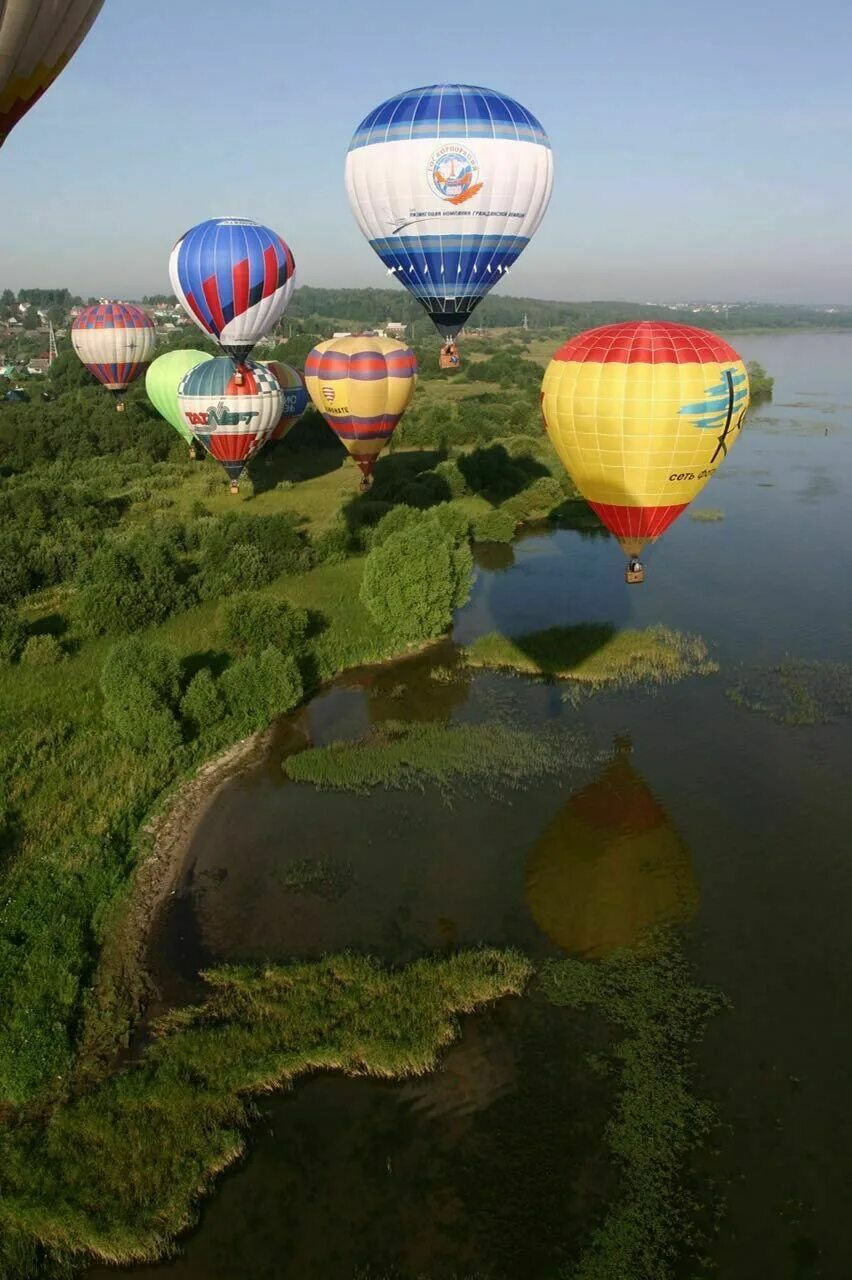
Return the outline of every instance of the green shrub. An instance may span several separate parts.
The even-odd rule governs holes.
[[[51,634],[33,635],[28,639],[21,655],[21,663],[31,666],[53,666],[64,658],[64,651],[57,637]]]
[[[434,516],[428,515],[407,523],[372,548],[367,558],[361,589],[361,598],[379,625],[400,643],[414,644],[448,632],[452,619],[452,610],[466,600],[469,593],[473,558],[468,545],[458,546]]]
[[[27,631],[26,626],[17,613],[10,605],[0,604],[0,665],[12,663],[18,659],[26,643]]]
[[[84,634],[128,633],[159,623],[188,604],[190,598],[183,584],[180,564],[167,547],[152,542],[138,549],[107,544],[97,551],[78,579],[78,591],[72,607],[74,620]]]
[[[293,709],[303,697],[303,686],[298,664],[292,656],[270,646],[258,656],[253,655],[237,660],[223,674],[219,682],[236,732],[246,735],[265,727],[277,716]]]
[[[218,683],[210,670],[203,667],[192,679],[180,703],[181,714],[193,736],[200,736],[221,722],[227,713],[226,703]]]
[[[429,513],[430,518],[435,519],[452,540],[455,546],[461,546],[469,540],[471,533],[471,520],[469,515],[460,508],[449,503],[444,503],[431,509]]]
[[[307,567],[308,561],[304,539],[298,527],[298,519],[295,515],[250,516],[230,513],[212,523],[205,532],[201,550],[202,577],[201,590],[207,598],[228,594],[235,591],[258,588],[270,582],[283,573],[296,573]]]
[[[314,564],[335,564],[342,563],[350,552],[350,545],[353,540],[348,529],[343,523],[336,523],[324,531],[314,539],[312,546]]]
[[[447,487],[451,497],[455,499],[464,496],[468,491],[467,483],[455,459],[447,459],[434,467],[434,474],[438,476]]]
[[[101,687],[104,698],[104,713],[107,721],[134,750],[148,751],[158,758],[169,757],[181,743],[181,735],[175,713],[180,691],[180,666],[176,655],[163,646],[147,640],[129,639],[114,646],[107,656],[101,673]]]
[[[309,621],[307,611],[292,607],[285,603],[242,594],[230,598],[222,607],[223,625],[223,637],[227,646],[242,654],[259,653],[270,647],[279,649],[298,657],[304,650]]]
[[[512,513],[502,508],[496,508],[476,518],[474,522],[474,535],[477,541],[509,543],[515,534],[516,520]]]
[[[391,536],[406,527],[417,522],[422,519],[421,513],[413,507],[403,504],[391,508],[387,514],[383,516],[373,529],[369,538],[369,544],[371,548],[379,546]]]
[[[30,577],[25,563],[17,546],[0,549],[0,605],[14,605],[26,595],[30,588]]]

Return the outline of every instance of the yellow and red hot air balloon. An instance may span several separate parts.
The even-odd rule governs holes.
[[[0,147],[13,128],[40,98],[64,68],[89,31],[102,6],[102,0],[0,0]]]
[[[386,445],[413,395],[417,373],[416,359],[411,349],[396,340],[365,335],[326,340],[313,349],[306,360],[305,377],[311,400],[357,463],[363,475],[362,488],[367,485],[379,454]]]
[[[644,321],[610,325],[584,332],[568,341],[555,355],[545,372],[542,389],[542,410],[548,434],[579,491],[632,559],[645,545],[656,540],[688,506],[721,464],[740,432],[749,403],[748,373],[738,353],[722,339],[704,330],[670,322]]]

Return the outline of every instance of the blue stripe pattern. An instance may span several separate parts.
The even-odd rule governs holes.
[[[747,373],[728,370],[732,375],[730,388],[725,377],[718,383],[707,388],[704,400],[684,405],[680,408],[679,414],[697,419],[691,424],[700,429],[717,430],[724,426],[729,410],[734,414],[743,407],[748,393]]]
[[[550,148],[550,142],[540,122],[517,101],[488,88],[456,84],[437,84],[409,90],[385,101],[368,114],[358,127],[348,150],[384,142],[425,138],[438,140],[487,138],[532,142]]]
[[[447,327],[460,328],[474,307],[513,264],[529,242],[525,237],[471,236],[407,236],[389,237],[370,241],[371,246],[386,266],[426,308],[433,317],[450,313],[458,315],[458,324]]]

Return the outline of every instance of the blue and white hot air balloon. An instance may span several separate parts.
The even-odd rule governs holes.
[[[544,216],[552,191],[553,167],[550,143],[539,121],[516,101],[490,89],[447,83],[410,90],[387,100],[364,117],[350,144],[345,173],[347,195],[362,232],[389,271],[419,300],[444,338],[451,339],[461,329],[480,300],[500,281],[527,245]]]
[[[295,265],[292,251],[276,232],[249,219],[233,218],[212,219],[192,227],[175,245],[170,258],[169,271],[172,287],[191,319],[237,361],[244,361],[258,340],[274,327],[288,304],[294,287]]]

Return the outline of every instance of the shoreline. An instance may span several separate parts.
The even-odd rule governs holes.
[[[114,906],[105,924],[103,942],[93,976],[89,1006],[86,1013],[73,1078],[74,1092],[92,1087],[125,1058],[150,1002],[158,997],[148,961],[148,947],[159,912],[177,884],[186,865],[188,851],[202,821],[224,786],[267,752],[281,719],[301,715],[317,697],[344,678],[414,658],[452,638],[443,636],[380,660],[346,667],[312,691],[300,705],[246,739],[239,740],[174,785],[160,797],[139,828],[136,841],[137,861],[121,898]]]

